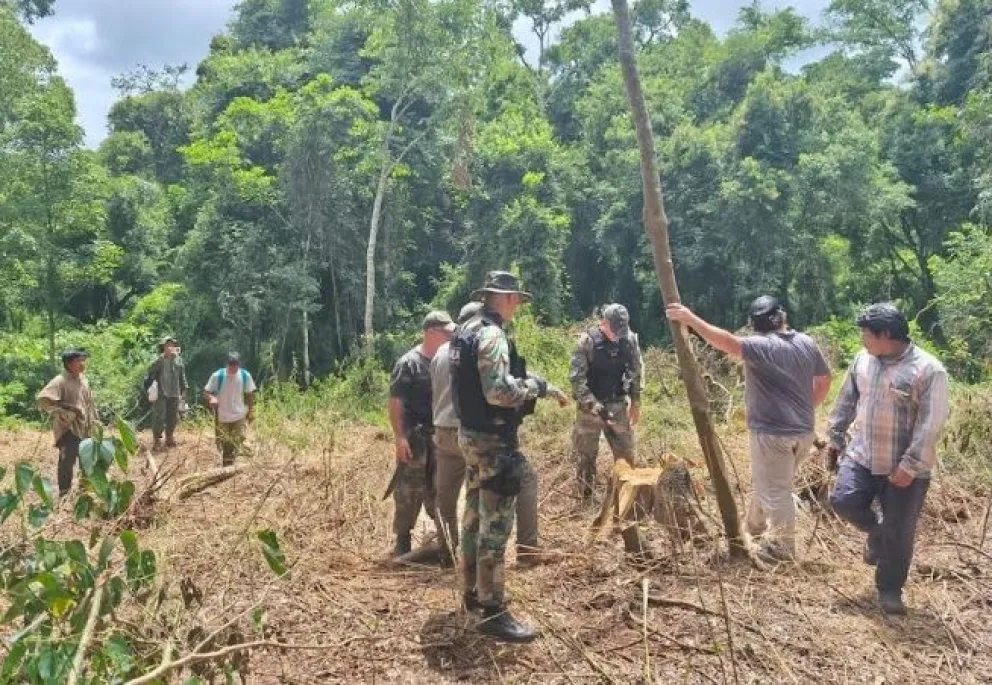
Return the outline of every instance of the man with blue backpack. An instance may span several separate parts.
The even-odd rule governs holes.
[[[233,465],[235,458],[244,448],[246,423],[254,421],[254,394],[257,389],[251,374],[240,366],[240,355],[236,352],[230,352],[227,356],[225,367],[220,369],[211,376],[204,390],[204,398],[209,408],[214,412],[217,444],[222,454],[222,466]]]

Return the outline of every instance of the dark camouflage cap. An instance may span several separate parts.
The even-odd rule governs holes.
[[[89,356],[86,350],[80,348],[66,349],[61,355],[61,359],[64,366],[78,359],[87,359]]]
[[[462,324],[471,319],[482,310],[482,304],[479,302],[470,302],[462,307],[457,318],[457,323]]]
[[[477,301],[481,301],[486,293],[505,294],[519,294],[524,302],[529,302],[533,299],[531,294],[522,290],[519,281],[516,276],[511,273],[503,271],[491,271],[487,273],[485,284],[482,288],[475,290],[471,295],[471,299]]]
[[[630,316],[626,307],[620,304],[614,303],[605,306],[602,311],[602,316],[608,323],[614,334],[621,338],[627,338],[630,332],[629,325]]]
[[[428,313],[424,319],[422,327],[424,331],[434,328],[442,328],[450,332],[454,331],[456,327],[450,316],[447,312],[440,310],[435,310]]]

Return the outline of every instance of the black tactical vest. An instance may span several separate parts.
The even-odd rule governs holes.
[[[592,357],[587,377],[589,387],[598,402],[616,401],[626,396],[629,391],[629,379],[628,375],[633,364],[633,348],[629,338],[622,338],[615,342],[609,340],[600,329],[596,328],[587,332],[593,343]]]
[[[493,434],[513,434],[519,425],[522,413],[514,408],[493,406],[487,402],[482,387],[478,364],[478,331],[481,327],[471,331],[463,326],[457,330],[449,346],[449,351],[452,373],[452,393],[454,406],[462,426],[468,429]],[[523,367],[523,360],[519,357],[514,342],[510,339],[509,346],[511,375]],[[486,311],[482,315],[482,325],[501,325],[501,318],[494,313]]]

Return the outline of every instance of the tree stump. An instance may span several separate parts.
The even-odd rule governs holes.
[[[685,542],[694,539],[708,539],[709,533],[698,509],[696,490],[688,469],[682,461],[674,461],[663,467],[633,467],[624,460],[615,463],[603,504],[591,527],[590,536],[592,540],[602,536],[609,527],[616,527],[622,529],[626,552],[633,554],[643,553],[635,535],[626,534],[638,524],[653,519],[665,528],[674,554],[680,553]]]

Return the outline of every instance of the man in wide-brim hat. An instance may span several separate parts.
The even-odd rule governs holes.
[[[173,447],[177,444],[174,436],[179,420],[180,408],[188,392],[188,386],[184,365],[178,354],[179,348],[178,340],[174,336],[166,335],[159,342],[158,347],[159,355],[149,368],[145,378],[144,386],[146,393],[153,383],[157,383],[157,395],[152,404],[152,417],[153,451],[159,451],[163,448],[162,440],[163,432],[165,436],[165,447]]]
[[[466,505],[462,534],[464,601],[467,610],[482,610],[481,631],[498,639],[514,642],[529,642],[538,636],[534,629],[518,621],[507,611],[504,587],[504,560],[506,545],[513,526],[516,500],[523,483],[529,476],[530,467],[519,449],[518,429],[524,415],[532,412],[537,398],[553,396],[564,406],[568,401],[565,395],[538,376],[528,375],[524,361],[517,353],[515,345],[503,328],[514,316],[519,305],[533,298],[519,286],[517,278],[509,272],[488,272],[484,287],[472,292],[472,299],[483,302],[482,311],[457,330],[451,344],[452,392],[460,424],[459,441],[466,463]]]
[[[486,284],[482,287],[472,292],[471,299],[478,302],[485,302],[487,294],[505,295],[512,296],[518,304],[525,304],[531,302],[533,298],[532,294],[519,288],[519,282],[516,276],[508,272],[492,271],[487,274]]]

